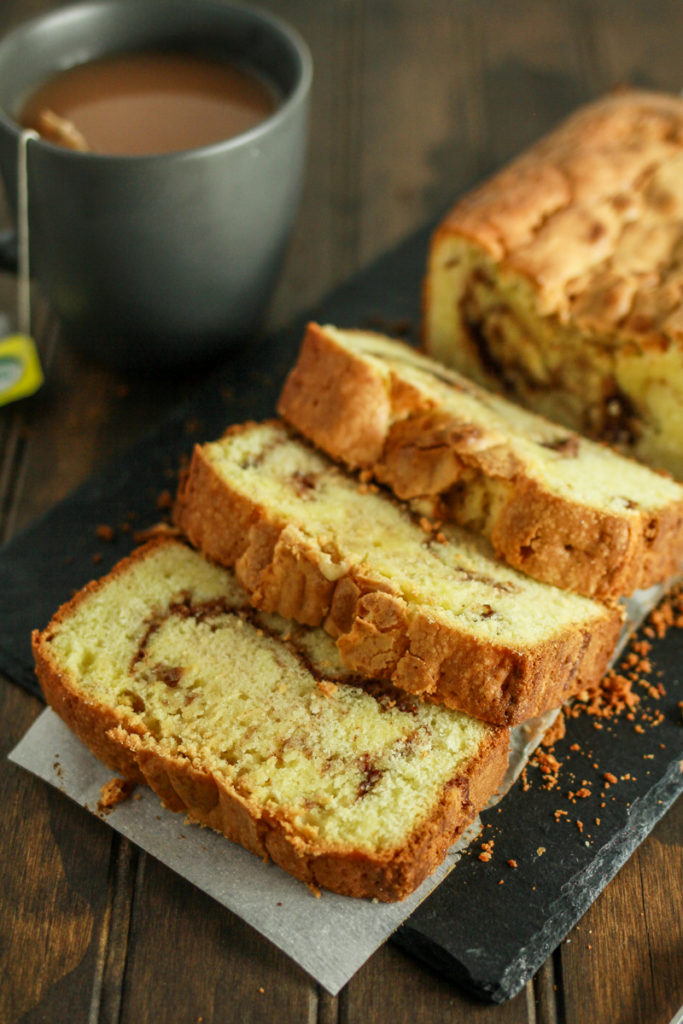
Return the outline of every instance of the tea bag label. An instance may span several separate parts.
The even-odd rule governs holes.
[[[35,344],[32,338],[23,334],[14,334],[0,340],[0,406],[30,395],[37,391],[43,383],[43,374]]]

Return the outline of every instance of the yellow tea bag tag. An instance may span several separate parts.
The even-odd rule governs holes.
[[[39,389],[43,382],[43,375],[35,343],[30,335],[31,325],[28,195],[27,154],[28,142],[39,137],[34,131],[27,129],[21,132],[19,139],[17,173],[17,231],[18,253],[17,302],[18,331],[0,338],[0,406],[32,394]]]
[[[39,389],[43,382],[43,375],[35,343],[30,336],[17,333],[0,339],[0,406],[32,394]]]

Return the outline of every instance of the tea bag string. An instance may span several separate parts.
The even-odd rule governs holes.
[[[17,305],[17,324],[19,332],[23,334],[30,334],[31,325],[30,261],[29,238],[28,168],[27,154],[29,141],[40,138],[34,130],[26,129],[20,133],[18,145],[17,176],[17,232],[18,254]]]

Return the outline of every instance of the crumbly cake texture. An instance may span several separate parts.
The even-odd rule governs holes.
[[[394,900],[406,897],[442,860],[451,845],[495,792],[507,766],[509,733],[454,711],[419,702],[385,683],[358,680],[341,665],[334,643],[322,630],[309,629],[252,611],[231,572],[210,563],[181,541],[166,538],[146,545],[75,596],[33,640],[38,675],[49,703],[101,760],[126,778],[149,784],[167,806],[221,832],[261,857],[268,857],[302,881],[349,895]]]
[[[683,98],[653,92],[629,91],[605,97],[582,109],[487,182],[461,200],[438,227],[432,239],[424,290],[424,341],[428,353],[488,386],[505,390],[531,408],[589,436],[609,442],[649,464],[683,479]]]
[[[438,536],[423,530],[407,508],[385,493],[373,493],[327,458],[299,440],[280,421],[232,427],[220,441],[196,447],[176,504],[176,521],[187,537],[211,559],[232,567],[256,607],[311,625],[321,625],[335,638],[344,664],[366,676],[390,678],[398,687],[497,724],[514,725],[562,703],[571,693],[598,684],[619,633],[622,615],[618,609],[538,582],[497,561],[486,541],[450,524]]]
[[[430,511],[434,517],[451,519],[488,536],[498,556],[537,579],[599,598],[622,596],[673,576],[683,562],[683,488],[672,479],[532,413],[485,389],[402,343],[371,332],[342,330],[310,323],[297,362],[285,383],[277,411],[293,426],[332,457],[372,475],[402,499],[438,498]]]

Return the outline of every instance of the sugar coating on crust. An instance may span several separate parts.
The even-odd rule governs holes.
[[[186,811],[261,855],[268,855],[300,878],[351,894],[400,899],[429,873],[499,784],[506,762],[507,733],[461,714],[408,698],[388,685],[359,680],[342,666],[334,643],[323,631],[303,628],[272,615],[255,615],[230,572],[210,563],[178,540],[166,540],[147,546],[72,600],[34,640],[39,676],[54,707],[99,756],[126,775],[149,783],[172,809]]]
[[[680,273],[683,238],[683,99],[663,94],[633,91],[612,95],[583,108],[487,182],[458,202],[433,236],[425,285],[425,345],[433,355],[487,384],[505,388],[530,407],[590,436],[608,441],[653,466],[683,477],[683,280]]]
[[[543,585],[494,560],[486,542],[449,524],[440,538],[424,531],[408,510],[382,493],[358,493],[358,481],[291,435],[281,423],[265,423],[233,427],[222,440],[196,448],[188,476],[180,492],[176,514],[180,527],[210,558],[232,566],[256,606],[314,625],[322,624],[336,638],[345,664],[372,676],[388,676],[401,687],[501,724],[523,720],[562,702],[572,689],[593,685],[601,675],[619,630],[620,612],[581,596]]]
[[[309,324],[297,362],[286,381],[277,409],[294,427],[332,456],[354,469],[365,469],[404,499],[436,497],[442,500],[432,506],[434,517],[446,517],[487,534],[498,553],[511,564],[544,581],[602,597],[629,593],[672,575],[683,557],[683,488],[670,479],[526,410],[401,343],[375,333]]]

